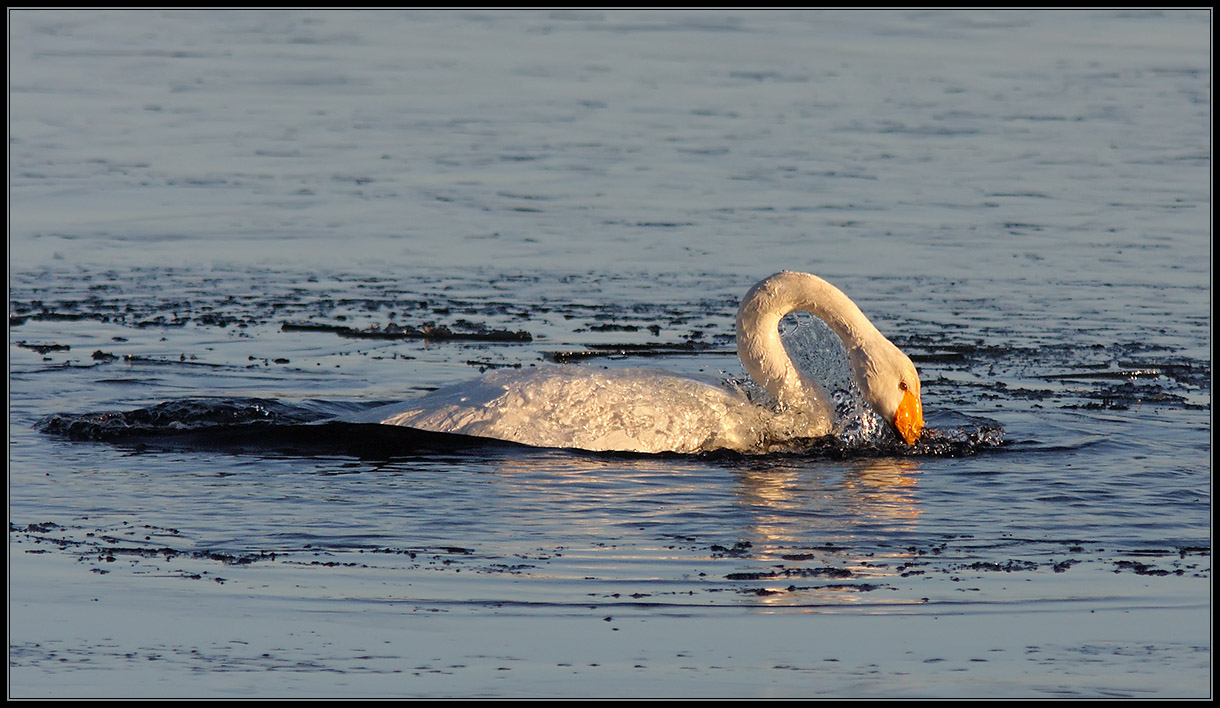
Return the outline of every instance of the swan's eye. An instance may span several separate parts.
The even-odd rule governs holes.
[[[900,390],[904,391],[908,389],[906,382],[900,382],[899,385]]]

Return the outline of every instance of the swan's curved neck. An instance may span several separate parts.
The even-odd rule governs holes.
[[[736,333],[739,358],[753,379],[783,402],[796,402],[820,388],[808,381],[798,372],[782,343],[778,329],[779,322],[787,314],[800,310],[809,312],[824,321],[842,340],[853,363],[859,358],[855,355],[878,338],[885,339],[853,302],[833,285],[814,275],[785,271],[770,277],[754,286],[744,298],[738,312]]]

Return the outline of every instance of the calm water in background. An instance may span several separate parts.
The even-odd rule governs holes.
[[[953,13],[17,12],[10,14],[10,695],[757,695],[1202,696],[1210,694],[1211,291],[1210,287],[1210,13]],[[580,366],[650,366],[725,377],[742,375],[732,351],[733,311],[749,285],[782,267],[818,273],[843,288],[920,365],[929,424],[945,429],[987,421],[1003,426],[1007,445],[968,456],[705,458],[591,456],[552,451],[482,450],[390,456],[144,449],[47,437],[33,426],[50,413],[130,410],[195,397],[261,398],[331,412],[402,398],[497,367],[531,366],[596,345],[707,344],[702,355],[593,357]],[[282,327],[285,321],[361,329],[394,325],[528,331],[529,342],[374,340]]]

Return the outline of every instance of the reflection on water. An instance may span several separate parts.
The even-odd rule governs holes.
[[[894,577],[909,551],[884,539],[917,537],[920,506],[916,492],[921,473],[919,460],[897,459],[854,460],[831,465],[794,461],[705,466],[674,459],[613,458],[561,453],[532,456],[510,456],[495,461],[494,504],[482,517],[544,536],[562,535],[569,541],[563,559],[551,559],[544,577],[641,592],[640,583],[646,584],[648,601],[671,604],[821,607],[839,602],[918,602],[920,598],[876,596],[875,591]],[[578,551],[581,545],[613,548],[614,566],[587,565],[589,549]]]
[[[837,538],[844,530],[860,525],[889,521],[898,523],[913,522],[919,517],[917,502],[912,493],[918,480],[919,464],[916,460],[883,458],[854,460],[835,465],[754,467],[734,473],[738,481],[737,497],[743,508],[750,510],[759,516],[754,525],[754,534],[762,543],[791,543],[798,540],[808,542],[811,535],[816,542],[818,530]],[[786,528],[798,524],[800,528]]]
[[[920,509],[915,493],[920,473],[918,461],[906,459],[866,459],[812,469],[795,467],[754,468],[737,473],[737,495],[740,505],[749,511],[749,522],[742,535],[750,545],[749,557],[760,570],[734,574],[736,578],[762,583],[741,596],[743,601],[774,607],[817,607],[840,603],[876,602],[879,598],[866,596],[897,572],[892,568],[895,555],[878,548],[877,540],[892,535],[916,535]]]
[[[855,489],[862,498],[861,513],[877,514],[879,518],[901,519],[914,522],[919,516],[918,502],[913,496],[918,484],[920,469],[918,461],[906,459],[883,459],[879,460],[860,460],[852,463],[852,474],[848,475],[845,481],[848,486]]]

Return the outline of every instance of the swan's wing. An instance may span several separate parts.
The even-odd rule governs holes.
[[[495,402],[506,394],[507,389],[504,383],[494,383],[486,377],[441,388],[422,397],[368,409],[345,418],[346,422],[363,423],[376,423],[417,427],[444,432],[460,432],[460,428],[496,415]]]
[[[644,452],[694,452],[718,449],[755,450],[773,429],[772,412],[750,402],[744,394],[700,379],[644,369],[592,370],[575,367],[549,367],[528,371],[498,372],[477,380],[442,388],[419,399],[363,411],[354,422],[373,422],[506,440],[534,446]],[[825,434],[829,426],[821,426],[814,434]]]

